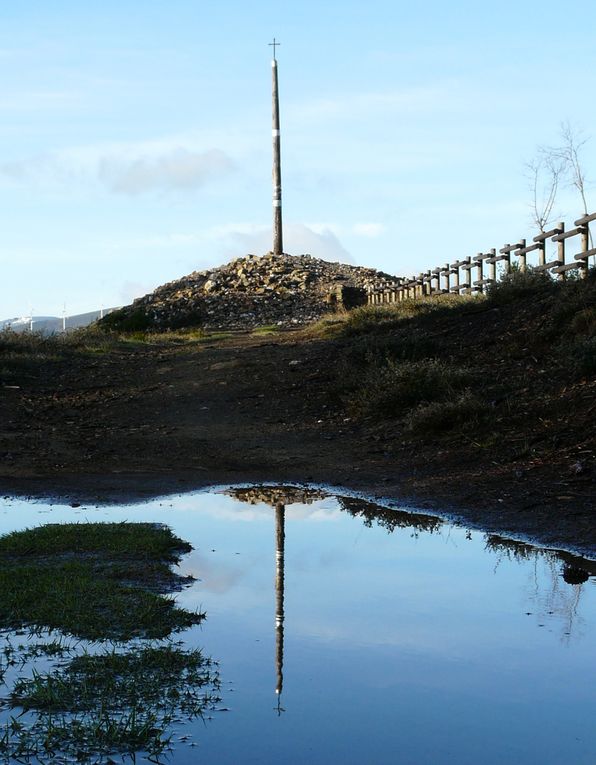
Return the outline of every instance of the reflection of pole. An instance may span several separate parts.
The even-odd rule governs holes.
[[[284,638],[284,557],[285,535],[285,505],[279,502],[275,507],[276,529],[276,575],[275,579],[276,599],[276,664],[277,678],[276,693],[278,697],[277,712],[281,714],[281,695],[283,687],[283,660]]]

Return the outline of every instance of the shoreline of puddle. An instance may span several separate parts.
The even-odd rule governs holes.
[[[381,508],[413,516],[430,517],[457,528],[478,532],[495,539],[531,547],[541,552],[559,554],[563,559],[568,556],[573,563],[581,563],[591,576],[596,576],[596,550],[578,543],[572,544],[547,544],[531,535],[512,531],[490,529],[480,522],[474,522],[453,507],[442,511],[412,503],[401,503],[400,499],[364,490],[352,489],[339,485],[324,483],[288,481],[240,481],[236,482],[219,482],[200,485],[184,490],[159,492],[150,490],[150,496],[143,489],[140,494],[119,490],[116,495],[107,497],[105,492],[95,494],[88,489],[80,492],[63,492],[56,489],[47,493],[2,492],[1,498],[5,500],[14,500],[46,505],[79,508],[92,507],[106,509],[110,507],[135,506],[176,497],[224,492],[228,490],[263,487],[267,488],[280,487],[323,492],[328,496],[343,496],[368,502]]]

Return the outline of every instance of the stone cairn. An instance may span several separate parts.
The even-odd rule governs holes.
[[[308,323],[338,309],[347,309],[366,304],[369,292],[398,279],[374,269],[329,262],[306,255],[294,256],[267,254],[263,256],[248,255],[215,269],[194,273],[159,287],[153,292],[134,301],[132,305],[119,310],[120,319],[140,315],[147,321],[147,327],[159,330],[198,326],[209,330],[220,329],[238,330],[270,325],[289,327]]]

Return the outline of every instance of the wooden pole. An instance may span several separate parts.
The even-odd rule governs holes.
[[[275,55],[275,48],[277,44],[274,38],[273,47],[274,54],[272,61],[272,92],[273,104],[272,127],[273,149],[273,255],[283,255],[282,218],[282,202],[281,169],[280,129],[279,108],[278,77],[277,63]]]

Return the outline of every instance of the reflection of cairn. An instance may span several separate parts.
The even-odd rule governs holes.
[[[266,504],[272,507],[276,507],[280,504],[286,506],[292,504],[311,504],[328,496],[326,492],[316,489],[292,486],[253,486],[245,488],[234,488],[225,491],[225,494],[231,496],[240,501],[248,503],[253,505],[258,504]]]

